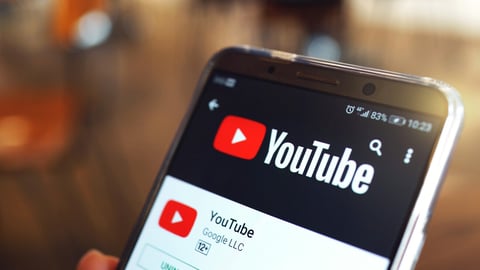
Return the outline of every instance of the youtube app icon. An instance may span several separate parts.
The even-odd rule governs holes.
[[[249,160],[253,159],[257,154],[263,141],[266,131],[266,126],[263,124],[246,118],[230,115],[224,118],[219,127],[214,140],[213,146],[217,151],[239,158]]]
[[[197,211],[191,207],[181,203],[174,200],[169,200],[166,204],[163,210],[159,220],[159,226],[164,229],[172,233],[181,237],[187,237],[189,234],[194,224],[197,215]]]

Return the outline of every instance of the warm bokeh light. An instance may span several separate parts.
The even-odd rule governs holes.
[[[83,31],[93,31],[91,24],[96,24],[101,29],[90,33],[97,39],[98,34],[96,31],[104,31],[106,19],[98,14],[105,14],[101,12],[107,8],[107,0],[84,0],[80,1],[70,0],[53,0],[53,8],[54,14],[52,21],[53,25],[53,32],[54,40],[60,45],[67,47],[72,46],[79,39],[80,45],[84,45],[82,40],[85,39]],[[98,12],[96,13],[89,14],[92,12]]]
[[[441,33],[457,36],[463,36],[480,37],[480,18],[477,13],[480,9],[480,2],[476,0],[430,0],[426,1],[410,0],[350,0],[346,1],[351,9],[352,15],[362,21],[369,24],[378,26],[417,32],[418,31]]]

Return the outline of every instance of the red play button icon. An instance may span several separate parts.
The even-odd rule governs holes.
[[[223,153],[236,157],[248,160],[252,159],[256,156],[264,138],[266,132],[266,128],[264,124],[246,118],[230,115],[225,117],[219,127],[215,137],[213,145],[216,150]]]
[[[181,203],[174,200],[169,200],[166,204],[163,210],[159,220],[159,225],[164,229],[176,235],[183,237],[187,237],[189,234],[194,224],[197,215],[197,211],[191,207]]]

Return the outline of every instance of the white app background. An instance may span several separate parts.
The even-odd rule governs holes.
[[[327,270],[351,269],[362,270],[386,270],[390,261],[386,258],[289,223],[229,200],[167,175],[135,247],[126,269],[161,270],[168,266],[186,270],[201,269],[215,270],[220,269],[318,269]],[[158,225],[158,221],[166,202],[172,199],[197,209],[197,217],[190,233],[187,237],[183,238],[163,229]],[[211,221],[212,211],[223,217],[236,219],[241,226],[244,222],[248,229],[254,229],[254,236],[250,238],[223,227]],[[227,243],[218,243],[204,234],[206,227],[210,231],[227,238]],[[199,241],[210,244],[206,255],[196,250]],[[242,251],[238,251],[239,243],[243,243]],[[236,240],[236,248],[232,245]]]

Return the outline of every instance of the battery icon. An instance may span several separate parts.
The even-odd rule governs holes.
[[[388,121],[388,123],[399,126],[403,126],[407,123],[406,118],[402,117],[403,116],[394,115],[390,115]]]

